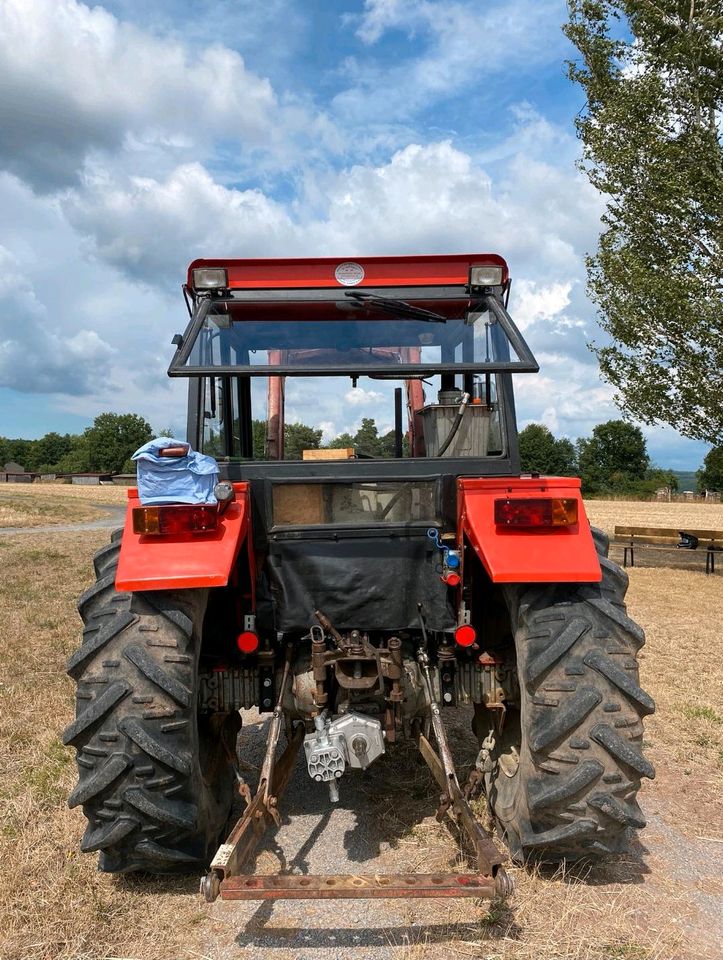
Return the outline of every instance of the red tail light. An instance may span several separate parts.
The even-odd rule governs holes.
[[[458,586],[461,581],[461,578],[459,574],[455,572],[449,572],[441,576],[442,581],[449,587],[454,588]]]
[[[462,647],[470,647],[476,642],[476,632],[473,626],[469,624],[464,624],[456,628],[455,635],[455,642]]]
[[[257,634],[251,631],[244,631],[238,635],[236,643],[239,649],[242,653],[249,654],[254,652],[258,649],[259,643],[259,638]]]
[[[133,533],[144,535],[160,535],[189,533],[200,533],[215,530],[218,522],[218,513],[216,505],[165,505],[161,506],[133,508]]]
[[[496,525],[533,528],[539,527],[569,526],[578,523],[578,501],[574,498],[515,498],[513,499],[496,499],[494,506],[494,520]]]

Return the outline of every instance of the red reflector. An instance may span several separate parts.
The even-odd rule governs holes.
[[[133,533],[144,535],[159,535],[189,533],[199,533],[217,529],[218,513],[216,505],[165,505],[161,506],[133,508]]]
[[[496,499],[494,506],[494,518],[495,524],[503,526],[528,527],[570,526],[578,522],[578,507],[576,498],[515,498],[513,499]]]
[[[476,633],[475,628],[468,624],[465,624],[458,627],[455,632],[455,642],[462,647],[468,647],[473,645],[476,640]]]
[[[259,639],[256,633],[249,631],[244,631],[237,636],[237,645],[240,651],[246,654],[252,653],[256,651],[259,645]]]
[[[445,584],[449,587],[457,587],[462,579],[459,574],[452,572],[445,574],[441,578]]]

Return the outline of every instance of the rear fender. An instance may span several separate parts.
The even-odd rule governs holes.
[[[599,582],[602,578],[600,564],[581,496],[579,479],[550,477],[530,478],[463,478],[458,481],[458,540],[461,545],[466,539],[479,558],[494,583]],[[525,529],[514,529],[498,526],[494,523],[494,500],[507,497],[511,498],[538,497],[575,498],[578,502],[578,522],[572,526]]]
[[[118,591],[178,590],[182,589],[219,587],[227,585],[244,542],[248,543],[250,568],[253,572],[253,558],[251,550],[249,485],[245,483],[234,483],[236,498],[220,517],[217,529],[208,533],[165,536],[140,535],[133,532],[132,510],[141,506],[136,487],[128,489],[128,505],[115,584]]]

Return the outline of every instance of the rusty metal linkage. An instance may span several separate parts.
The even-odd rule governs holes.
[[[478,898],[492,898],[497,895],[496,884],[493,877],[469,874],[405,874],[366,876],[345,875],[329,876],[318,875],[312,876],[286,875],[243,877],[233,877],[224,882],[222,892],[223,899],[253,900],[266,899],[344,899],[473,897]]]
[[[277,808],[278,799],[284,792],[291,777],[296,757],[304,735],[303,724],[297,727],[278,761],[275,756],[283,722],[283,700],[289,684],[292,650],[287,648],[287,655],[277,704],[272,717],[259,786],[254,797],[223,844],[218,848],[210,867],[210,872],[201,879],[200,892],[208,902],[212,902],[218,897],[227,878],[237,875],[251,856],[263,834],[271,822],[280,823]]]
[[[283,721],[283,702],[290,682],[292,649],[288,648],[277,705],[273,713],[258,790],[234,828],[213,859],[210,871],[201,881],[201,893],[209,903],[220,895],[223,899],[257,900],[274,899],[337,899],[474,897],[479,898],[507,897],[513,892],[512,881],[501,866],[503,858],[488,835],[477,821],[459,784],[432,683],[426,650],[421,648],[417,657],[427,693],[433,730],[439,754],[418,726],[417,742],[422,755],[443,792],[437,814],[440,820],[446,813],[456,818],[474,849],[478,872],[469,874],[416,874],[360,876],[356,875],[320,876],[297,875],[251,876],[239,873],[250,858],[264,832],[272,822],[279,824],[277,802],[289,783],[298,751],[304,737],[304,725],[298,724],[279,760],[274,759]],[[400,658],[398,641],[394,637],[384,655],[384,666],[377,660],[378,676],[398,681],[397,670]],[[312,632],[312,648],[316,641],[318,667],[322,667],[322,637]],[[390,698],[389,709],[393,717],[399,693]],[[349,640],[363,647],[366,638],[356,635]],[[320,669],[317,676],[317,703],[321,691]],[[340,636],[341,644],[349,642]]]
[[[437,818],[442,819],[445,814],[455,813],[468,839],[474,848],[477,859],[477,869],[484,875],[493,879],[496,894],[503,897],[511,895],[513,888],[512,880],[501,866],[504,859],[489,836],[476,819],[459,784],[438,705],[435,699],[426,651],[421,650],[417,657],[425,684],[430,705],[432,727],[439,750],[439,755],[424,735],[420,733],[418,743],[420,751],[437,782],[443,791]]]

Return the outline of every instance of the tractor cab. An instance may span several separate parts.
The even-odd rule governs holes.
[[[537,371],[537,363],[505,308],[510,286],[506,262],[494,255],[461,256],[366,258],[360,260],[198,261],[191,264],[185,289],[193,315],[186,333],[174,339],[178,347],[168,374],[191,377],[189,441],[225,462],[229,477],[240,479],[258,472],[244,468],[250,461],[284,461],[285,398],[290,377],[295,398],[318,397],[323,408],[340,411],[349,385],[367,390],[377,403],[386,402],[381,415],[395,430],[387,459],[465,459],[455,472],[469,472],[469,458],[491,461],[484,472],[503,474],[518,470],[510,373]],[[264,441],[254,440],[254,409],[266,400]],[[369,458],[366,450],[323,454],[323,460]],[[266,379],[266,398],[256,384]]]

